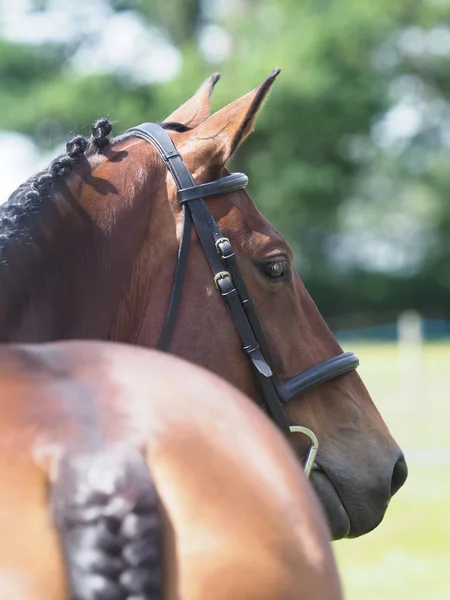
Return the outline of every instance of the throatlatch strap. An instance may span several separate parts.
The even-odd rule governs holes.
[[[183,227],[181,240],[178,251],[178,255],[170,300],[165,322],[157,347],[160,350],[168,350],[172,337],[181,300],[185,274],[187,269],[187,264],[191,237],[190,233],[192,220],[190,214],[183,205],[182,210]]]

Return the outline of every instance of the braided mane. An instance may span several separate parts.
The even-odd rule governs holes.
[[[27,235],[30,220],[35,216],[39,209],[43,200],[49,197],[57,182],[68,176],[74,167],[80,163],[84,158],[97,152],[102,152],[110,142],[108,136],[112,130],[112,123],[108,120],[104,118],[96,120],[93,124],[91,136],[88,138],[78,135],[70,139],[66,145],[66,153],[53,160],[47,168],[31,177],[14,191],[6,202],[0,206],[0,263],[2,254],[11,239],[19,239]]]
[[[32,176],[15,190],[4,204],[0,206],[0,265],[6,263],[5,253],[10,242],[29,239],[31,226],[34,222],[44,200],[49,198],[56,185],[70,174],[75,167],[87,158],[97,153],[103,152],[113,141],[108,137],[112,130],[112,122],[105,118],[100,118],[93,123],[89,139],[79,134],[73,137],[66,143],[66,153],[53,160],[47,168]],[[172,122],[167,122],[160,125],[165,128],[180,132],[187,131],[191,129],[183,124]],[[126,133],[116,140],[127,138],[129,134]]]

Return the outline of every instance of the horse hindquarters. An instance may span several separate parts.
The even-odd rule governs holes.
[[[78,457],[66,456],[61,459],[55,481],[51,489],[51,501],[54,519],[59,535],[66,566],[70,596],[74,600],[125,600],[130,597],[146,600],[162,600],[162,527],[157,493],[144,458],[137,448],[126,445],[103,449],[99,455]]]

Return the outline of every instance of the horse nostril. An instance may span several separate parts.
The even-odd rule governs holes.
[[[402,453],[394,467],[392,475],[391,484],[391,497],[402,487],[406,480],[408,475],[408,469],[407,464]]]

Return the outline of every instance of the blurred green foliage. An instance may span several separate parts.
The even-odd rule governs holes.
[[[276,65],[283,69],[255,129],[236,158],[234,166],[250,175],[249,191],[265,215],[284,233],[295,249],[299,271],[324,315],[333,326],[361,325],[393,318],[404,308],[416,308],[429,317],[447,317],[450,313],[450,204],[446,198],[450,187],[450,106],[447,101],[450,90],[450,30],[444,26],[450,15],[450,4],[444,0],[359,0],[303,0],[208,0],[108,0],[109,7],[118,12],[138,14],[152,36],[156,26],[182,52],[182,67],[175,78],[165,83],[139,84],[120,69],[116,72],[83,74],[71,68],[73,56],[81,49],[95,46],[96,36],[79,25],[79,34],[62,43],[34,45],[0,41],[0,128],[23,131],[46,149],[65,139],[70,131],[88,132],[91,121],[103,115],[118,121],[117,132],[145,120],[161,120],[190,95],[211,72],[218,71],[224,74],[215,91],[214,108],[218,108],[258,85]],[[202,49],[202,36],[211,24],[221,28],[210,30],[210,47],[225,32],[231,50],[220,59]],[[36,11],[50,10],[52,3],[41,0],[35,4]]]

